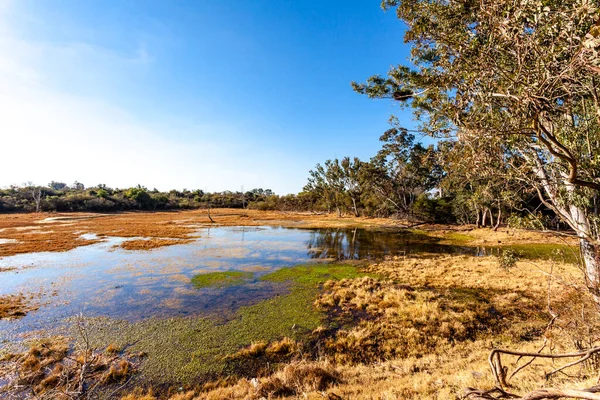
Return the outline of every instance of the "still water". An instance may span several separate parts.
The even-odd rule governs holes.
[[[104,316],[134,321],[150,317],[167,317],[231,311],[242,305],[248,305],[285,292],[289,289],[287,284],[262,281],[258,277],[274,270],[305,263],[381,258],[388,255],[400,255],[413,252],[473,253],[475,249],[435,244],[429,237],[399,232],[377,232],[358,229],[296,229],[276,227],[218,227],[201,229],[193,242],[145,251],[128,251],[117,246],[127,239],[110,237],[99,243],[65,252],[48,252],[24,254],[0,258],[0,269],[15,268],[0,273],[0,295],[22,293],[32,296],[41,308],[15,321],[0,320],[0,343],[17,339],[28,333],[52,329],[65,324],[66,319],[81,313],[87,317]],[[190,279],[198,274],[227,270],[252,271],[254,278],[236,286],[225,288],[194,288]]]

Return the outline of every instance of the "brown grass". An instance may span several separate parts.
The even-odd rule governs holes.
[[[35,303],[31,297],[27,297],[22,294],[15,295],[8,295],[0,296],[0,319],[16,319],[25,316],[29,312],[37,310],[39,308],[39,304]]]
[[[0,244],[0,256],[43,251],[66,251],[77,247],[96,243],[98,240],[86,240],[79,237],[83,233],[95,233],[100,237],[107,236],[152,238],[152,242],[144,243],[136,240],[123,245],[133,250],[144,250],[174,244],[173,242],[165,239],[190,239],[200,226],[256,226],[269,225],[294,227],[317,228],[357,227],[368,228],[401,228],[409,226],[408,222],[383,218],[344,217],[340,218],[332,215],[308,213],[228,209],[212,209],[211,215],[215,223],[211,223],[205,210],[169,212],[128,212],[116,214],[56,213],[0,214],[0,238],[16,240],[18,242]],[[557,238],[550,234],[525,231],[517,231],[505,229],[493,232],[489,229],[471,229],[474,227],[451,227],[440,225],[419,226],[429,235],[443,237],[453,233],[462,235],[461,239],[472,245],[483,244],[508,244],[528,242],[543,243],[563,243],[563,239]]]
[[[28,351],[21,354],[5,354],[0,359],[0,374],[6,381],[4,386],[0,387],[0,397],[18,398],[63,399],[80,398],[82,394],[78,393],[79,387],[87,388],[87,396],[94,397],[94,392],[103,392],[111,385],[122,383],[135,372],[137,357],[128,355],[118,356],[109,348],[102,352],[98,352],[90,350],[70,350],[68,338],[60,337],[41,339],[32,343]]]
[[[391,259],[369,267],[382,278],[367,277],[327,282],[314,304],[329,314],[329,319],[338,323],[342,329],[318,328],[304,344],[286,338],[274,343],[257,342],[233,355],[231,359],[244,360],[252,358],[272,363],[269,352],[293,354],[291,360],[279,365],[275,372],[243,377],[237,381],[205,386],[203,390],[185,392],[185,399],[259,399],[263,398],[318,399],[459,399],[466,387],[492,388],[494,384],[487,361],[488,352],[495,347],[537,352],[545,342],[545,351],[564,352],[592,346],[600,333],[600,321],[595,307],[587,294],[579,290],[580,272],[576,266],[548,261],[533,263],[521,261],[511,270],[502,269],[494,259],[463,256],[442,256],[430,255]],[[543,375],[556,366],[550,361],[539,360],[513,378],[511,391],[521,393],[544,386],[579,388],[594,386],[597,375],[593,364],[572,368],[567,375],[555,375],[547,382]],[[550,319],[549,309],[559,316],[550,329],[545,330]],[[507,358],[505,366],[514,371],[516,358]]]
[[[122,243],[119,247],[128,250],[149,250],[161,247],[182,244],[190,243],[192,240],[178,239],[172,239],[153,238],[145,240],[129,240]]]

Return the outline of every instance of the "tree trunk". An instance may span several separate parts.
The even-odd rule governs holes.
[[[35,203],[36,209],[36,213],[39,213],[40,211],[41,199],[41,188],[33,188],[32,191],[32,196]]]
[[[483,210],[482,217],[482,222],[481,226],[484,227],[486,226],[486,222],[487,214],[488,209],[487,208]]]
[[[480,215],[479,210],[480,209],[476,208],[476,213],[477,217],[476,219],[476,223],[475,223],[477,228],[481,227],[480,226]]]
[[[337,213],[338,217],[341,217],[342,215],[341,208],[338,206],[336,206]]]
[[[501,221],[502,211],[500,207],[499,206],[497,219],[496,223],[493,228],[494,231],[498,231],[497,230],[500,225]]]
[[[359,217],[359,213],[357,209],[356,201],[354,197],[352,197],[353,206],[354,212],[355,217]]]
[[[600,307],[600,263],[597,254],[597,238],[593,235],[588,216],[586,210],[573,205],[562,205],[561,198],[560,188],[545,169],[538,153],[534,152],[528,157],[536,164],[535,172],[547,197],[548,198],[544,198],[542,191],[538,189],[538,196],[544,205],[551,209],[565,222],[573,229],[579,238],[580,244],[580,252],[584,268],[586,284],[591,293],[594,297],[596,304]],[[574,191],[576,187],[564,180],[564,187],[571,195]]]
[[[214,221],[211,216],[210,212],[211,208],[209,204],[207,210],[208,217],[212,224],[213,222],[214,224]]]

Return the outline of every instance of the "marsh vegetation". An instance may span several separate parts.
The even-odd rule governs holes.
[[[382,7],[395,12],[410,50],[410,62],[392,67],[388,73],[351,83],[355,92],[412,110],[414,124],[392,115],[389,129],[380,136],[381,147],[368,161],[349,156],[325,160],[313,168],[301,193],[281,196],[267,190],[209,193],[199,190],[154,191],[140,185],[123,189],[53,181],[45,187],[29,184],[0,189],[0,211],[14,214],[0,214],[0,395],[39,398],[207,399],[346,398],[389,399],[600,399],[598,382],[600,322],[600,94],[600,29],[598,0],[478,1],[383,0]],[[418,142],[423,135],[434,139],[430,145]]]
[[[252,211],[242,218],[232,210],[213,210],[213,216],[223,227],[207,222],[202,212],[121,215],[78,219],[76,213],[66,220],[40,224],[25,214],[21,226],[83,234],[94,242],[65,251],[16,254],[2,258],[2,277],[15,292],[4,295],[13,307],[31,303],[30,313],[3,321],[3,391],[48,398],[67,397],[78,390],[99,397],[198,399],[249,398],[335,398],[422,398],[459,397],[465,388],[494,384],[485,360],[491,346],[537,350],[544,343],[555,351],[576,349],[597,326],[592,300],[578,290],[580,270],[571,255],[575,240],[532,231],[479,229],[444,226],[423,226],[408,231],[403,221]],[[168,246],[127,250],[127,240],[144,241],[153,234],[186,241]],[[544,361],[524,371],[520,389],[527,391],[543,380]],[[44,276],[54,292],[29,299],[25,287]],[[576,381],[583,385],[590,383],[590,375],[582,370]],[[2,231],[8,236],[16,231],[26,239],[28,229]],[[559,385],[568,381],[558,374],[551,381]],[[547,329],[553,314],[562,316]],[[5,219],[18,226],[16,214]],[[506,254],[515,259],[502,267]],[[48,233],[46,246],[52,246],[52,234]],[[41,342],[50,350],[38,351]],[[87,372],[78,380],[84,364]]]

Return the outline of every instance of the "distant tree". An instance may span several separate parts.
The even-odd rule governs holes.
[[[139,186],[133,188],[127,189],[124,193],[125,197],[136,202],[136,203],[140,209],[144,208],[146,209],[150,208],[152,202],[152,198],[145,187]]]
[[[28,182],[24,185],[24,189],[28,191],[35,206],[35,211],[39,213],[41,208],[42,194],[42,188],[39,186],[34,185],[32,182]]]
[[[331,212],[332,207],[336,209],[337,215],[341,217],[344,208],[345,198],[347,194],[345,190],[344,175],[343,170],[338,159],[324,161],[324,165],[317,164],[314,170],[309,171],[309,178],[304,190],[314,193],[325,202],[328,212]]]
[[[351,202],[351,206],[354,214],[357,218],[360,215],[358,206],[359,206],[360,199],[362,190],[361,185],[361,168],[364,163],[357,158],[351,159],[348,157],[344,157],[340,163],[343,186],[344,190],[347,194]]]
[[[47,186],[53,190],[57,191],[65,189],[67,186],[67,184],[62,182],[52,181]]]

